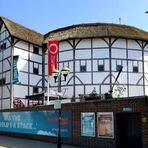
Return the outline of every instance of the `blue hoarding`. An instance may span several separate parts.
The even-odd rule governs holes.
[[[35,111],[17,112],[0,112],[0,131],[9,132],[15,132],[20,133],[33,134],[51,136],[58,136],[59,119],[58,116],[59,110],[51,110],[47,111]],[[61,110],[61,136],[64,137],[71,137],[72,133],[71,135],[71,110]]]

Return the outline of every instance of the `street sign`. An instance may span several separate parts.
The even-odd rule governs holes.
[[[54,105],[54,109],[61,109],[61,100],[55,100]]]

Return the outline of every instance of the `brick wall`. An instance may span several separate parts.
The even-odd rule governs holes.
[[[117,127],[116,116],[119,113],[125,113],[125,111],[122,110],[125,108],[131,108],[132,110],[126,112],[127,114],[130,113],[137,113],[140,115],[141,119],[141,132],[142,144],[143,148],[147,148],[148,146],[148,121],[145,120],[148,120],[148,109],[147,104],[148,106],[148,101],[147,97],[143,97],[129,98],[113,100],[104,100],[92,101],[76,103],[64,104],[62,105],[62,109],[71,109],[72,111],[72,138],[62,138],[62,143],[64,143],[81,146],[84,147],[93,148],[97,147],[104,148],[118,148],[120,147],[120,143],[118,141],[118,132],[116,128]],[[96,133],[95,137],[91,137],[81,136],[81,112],[94,112],[97,117],[97,112],[113,112],[114,114],[114,138],[99,138],[97,135],[97,126],[95,127],[96,131]],[[1,112],[12,111],[12,112],[19,111],[29,111],[48,110],[53,109],[53,105],[48,105],[50,106],[40,106],[32,107],[17,109],[5,110],[1,110]],[[45,140],[46,141],[56,142],[58,138],[52,137],[43,136],[31,135],[24,135],[15,133],[15,135],[16,136],[20,136],[29,138]],[[97,119],[95,119],[95,125],[97,125]],[[8,133],[6,134],[13,135],[14,137],[14,134]],[[0,133],[3,134],[5,133]]]

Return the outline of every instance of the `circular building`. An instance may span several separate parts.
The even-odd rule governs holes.
[[[95,87],[97,94],[104,94],[113,89],[113,97],[119,97],[140,96],[148,94],[148,33],[144,31],[134,27],[123,25],[114,24],[96,23],[91,24],[83,24],[70,26],[62,28],[52,31],[45,35],[45,43],[48,40],[59,40],[59,70],[66,66],[70,68],[70,73],[67,78],[67,82],[62,82],[62,90],[65,96],[73,97],[77,97],[81,94],[90,94]],[[54,82],[54,80],[51,80],[50,84],[53,88],[58,86]],[[122,71],[119,76],[116,82],[115,81],[121,67],[123,67]]]

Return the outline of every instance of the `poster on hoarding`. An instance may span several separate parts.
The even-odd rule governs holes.
[[[83,136],[87,136],[94,137],[95,135],[95,113],[91,112],[87,112],[85,113],[81,113],[81,135]]]
[[[48,136],[53,136],[57,137],[58,136],[59,126],[59,118],[58,114],[59,114],[58,110],[49,110],[47,111],[35,111],[17,112],[0,112],[0,131],[3,132],[10,132],[32,134]],[[62,138],[63,137],[70,137],[72,136],[71,121],[72,120],[71,115],[71,110],[61,110],[61,130],[60,130]]]
[[[98,112],[97,115],[97,129],[98,137],[107,138],[114,138],[114,127],[113,116],[113,112]]]

